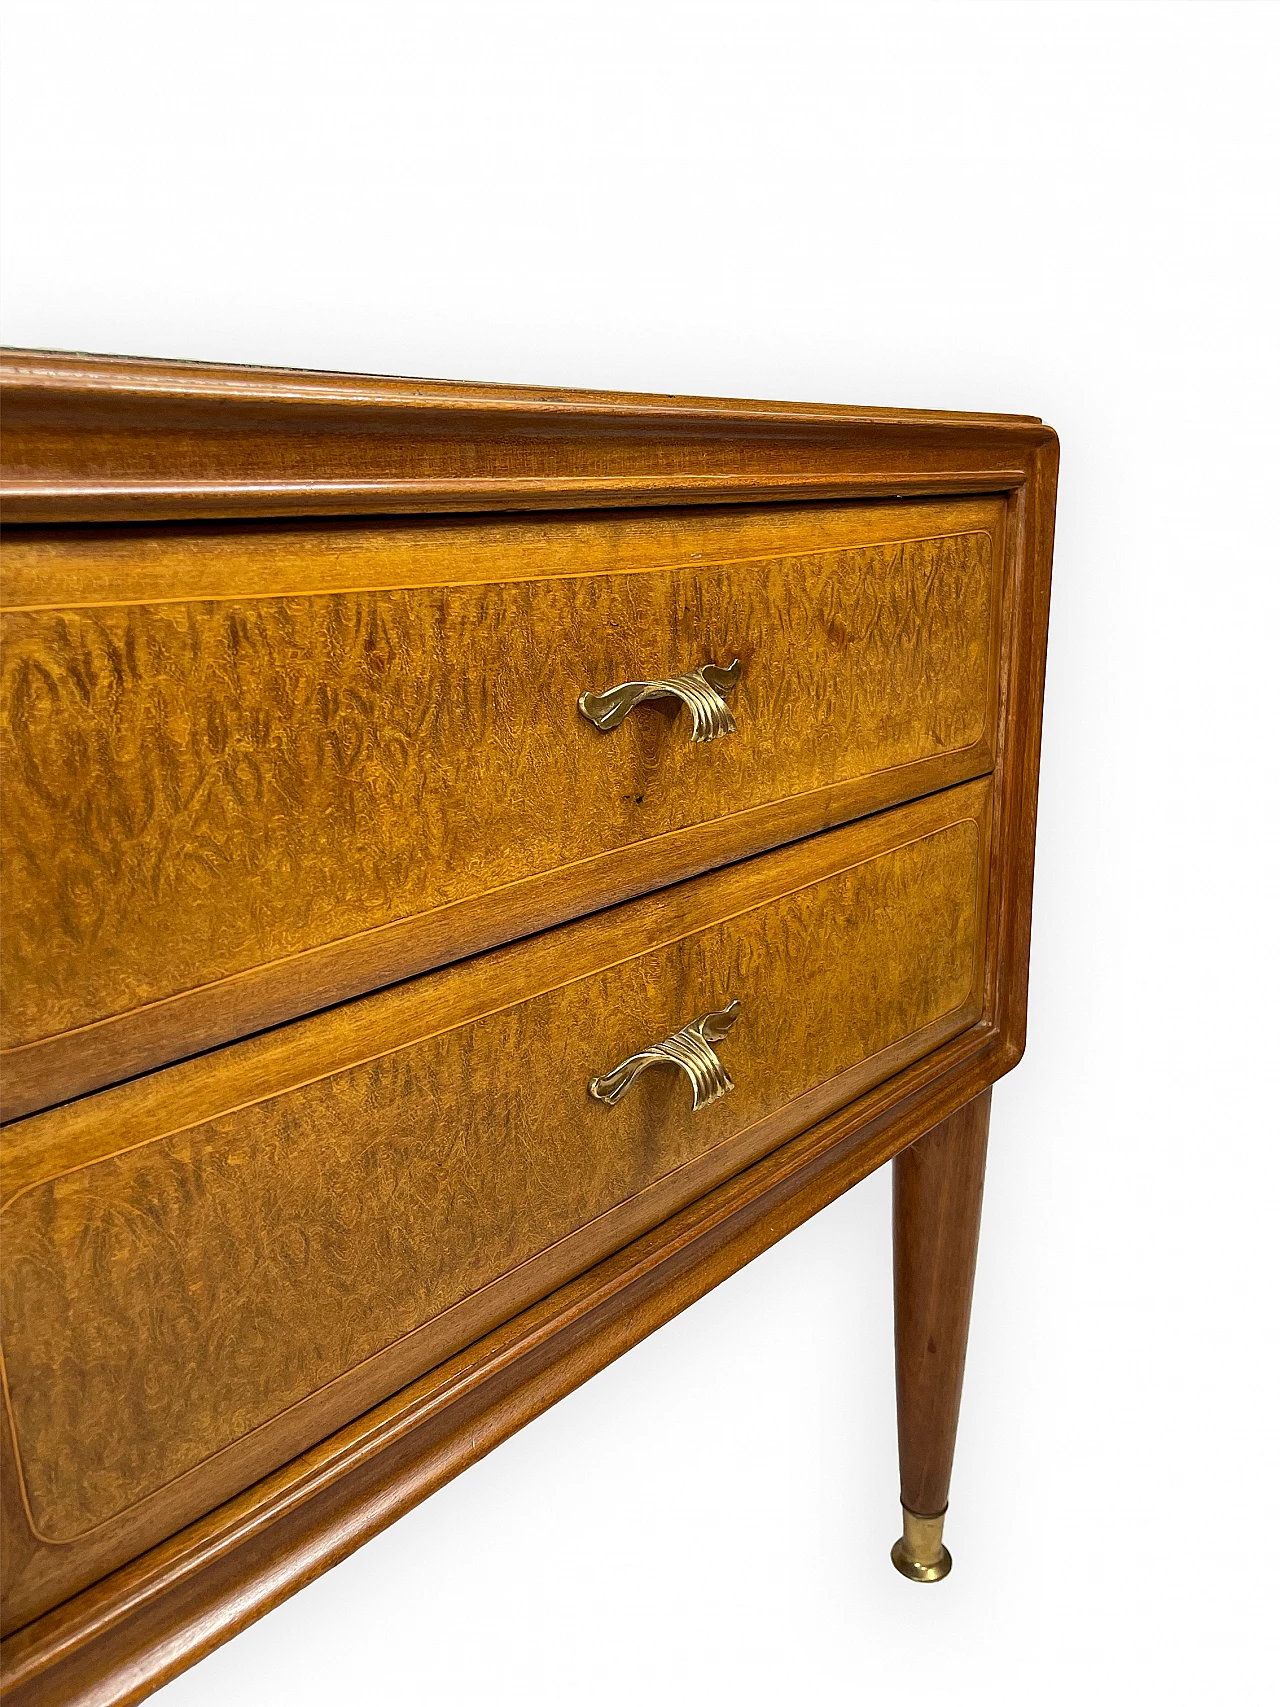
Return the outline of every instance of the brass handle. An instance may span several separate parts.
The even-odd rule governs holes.
[[[724,1039],[740,1015],[740,1003],[733,999],[726,1009],[708,1013],[662,1041],[632,1055],[608,1072],[592,1078],[588,1085],[588,1093],[611,1108],[621,1099],[645,1070],[656,1065],[675,1065],[688,1075],[693,1087],[693,1111],[701,1109],[733,1089],[733,1082],[710,1045]]]
[[[723,694],[736,685],[740,674],[740,660],[735,658],[728,667],[709,664],[676,677],[642,682],[625,682],[598,694],[584,692],[577,701],[580,712],[600,730],[609,731],[617,727],[635,706],[645,701],[665,697],[675,697],[691,710],[693,721],[693,742],[705,742],[735,732],[737,725]]]

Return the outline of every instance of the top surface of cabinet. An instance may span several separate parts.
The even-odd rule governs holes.
[[[600,507],[1008,489],[1025,478],[1028,454],[1057,440],[1035,417],[500,386],[9,350],[0,359],[5,401],[5,467],[0,493],[10,523]]]

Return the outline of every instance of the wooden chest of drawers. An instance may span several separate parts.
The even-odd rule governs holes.
[[[945,1573],[941,1543],[976,1241],[989,1086],[1021,1053],[1056,440],[1035,420],[512,390],[11,352],[7,362],[2,686],[3,1304],[4,1675],[13,1701],[134,1701],[299,1586],[867,1172],[894,1156],[904,1533],[894,1560],[919,1581]]]

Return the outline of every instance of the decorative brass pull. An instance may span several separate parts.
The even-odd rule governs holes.
[[[710,1045],[723,1040],[740,1015],[740,1003],[733,999],[726,1009],[708,1013],[664,1040],[629,1057],[607,1073],[592,1078],[588,1085],[588,1093],[611,1108],[621,1099],[645,1070],[654,1065],[675,1065],[688,1075],[693,1087],[693,1111],[701,1109],[733,1089],[733,1082]]]
[[[722,695],[737,684],[740,673],[740,660],[736,659],[727,667],[708,664],[676,677],[643,682],[625,682],[598,694],[584,692],[577,701],[580,712],[600,730],[609,731],[617,727],[635,706],[645,701],[665,697],[675,697],[691,710],[693,721],[693,742],[706,742],[735,731],[738,725]]]

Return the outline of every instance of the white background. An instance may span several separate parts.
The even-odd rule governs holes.
[[[903,1583],[886,1559],[896,1522],[887,1174],[836,1204],[358,1554],[168,1688],[163,1707],[413,1704],[837,1703],[930,1697],[950,1703],[1215,1702],[1274,1689],[1276,1097],[1277,412],[1276,7],[1266,4],[466,3],[13,1],[7,8],[5,341],[14,344],[461,378],[1040,413],[1060,431],[1063,450],[1044,753],[1029,1052],[996,1094],[985,1226],[949,1533],[957,1568],[938,1589]]]

